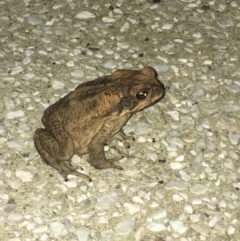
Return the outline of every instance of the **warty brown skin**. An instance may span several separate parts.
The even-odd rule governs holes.
[[[77,172],[78,167],[71,166],[71,159],[74,154],[82,155],[89,154],[89,163],[97,169],[102,169],[111,168],[122,169],[122,167],[114,163],[121,158],[106,159],[103,147],[114,139],[122,140],[126,145],[128,137],[123,133],[122,128],[133,114],[138,112],[160,101],[165,96],[165,89],[162,83],[158,80],[156,71],[150,67],[145,67],[140,70],[117,70],[110,75],[98,78],[92,81],[81,84],[74,90],[49,107],[45,110],[42,118],[42,122],[45,128],[40,128],[35,131],[34,136],[34,145],[44,162],[56,169],[67,181],[67,175],[71,174],[84,177],[91,181],[90,177],[81,173]]]

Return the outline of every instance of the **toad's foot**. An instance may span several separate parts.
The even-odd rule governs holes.
[[[113,162],[116,162],[123,158],[123,156],[121,157],[119,159],[119,157],[108,159],[104,158],[100,159],[96,158],[93,162],[93,159],[89,160],[91,165],[97,169],[104,169],[113,168],[121,170],[123,170],[123,168],[119,165],[118,165]]]
[[[76,170],[79,169],[83,170],[83,168],[78,166],[75,167],[70,164],[70,163],[65,162],[63,163],[62,163],[56,167],[54,167],[63,177],[65,181],[68,181],[68,177],[67,176],[69,175],[73,175],[81,177],[87,178],[89,182],[92,182],[92,180],[89,176],[82,173],[80,173]]]
[[[129,136],[124,133],[122,129],[114,135],[108,142],[109,143],[113,140],[115,139],[124,143],[124,145],[128,148],[130,148],[130,145],[128,141],[130,140],[131,141],[135,141],[135,138],[133,136]]]

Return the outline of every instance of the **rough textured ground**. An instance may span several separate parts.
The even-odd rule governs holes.
[[[0,240],[16,241],[51,240],[89,241],[93,240],[106,241],[173,241],[211,240],[235,241],[240,240],[240,98],[240,1],[215,0],[211,1],[197,0],[171,0],[154,1],[148,0],[88,1],[60,0],[56,1],[18,0],[0,1],[0,149]],[[81,83],[109,73],[119,68],[129,68],[138,69],[144,66],[154,66],[159,73],[159,77],[169,89],[164,101],[134,116],[127,124],[125,132],[134,134],[136,140],[127,150],[119,142],[113,142],[107,150],[109,156],[122,154],[126,157],[120,162],[125,170],[97,170],[88,165],[85,155],[83,158],[74,157],[73,163],[84,165],[84,172],[90,175],[94,182],[90,184],[81,178],[71,176],[69,182],[65,182],[55,170],[43,163],[33,146],[33,131],[41,125],[40,119],[45,108]]]

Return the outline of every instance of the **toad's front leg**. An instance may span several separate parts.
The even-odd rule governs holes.
[[[118,161],[123,158],[122,157],[118,158],[106,159],[104,149],[105,140],[104,135],[105,137],[106,133],[103,129],[98,132],[98,133],[93,139],[89,145],[88,149],[89,157],[89,161],[91,165],[97,169],[101,169],[114,168],[121,170],[122,170],[122,167],[118,165],[114,164],[114,162]]]
[[[109,143],[113,140],[115,139],[124,143],[124,145],[128,148],[130,148],[130,145],[128,141],[131,140],[129,141],[133,141],[136,139],[132,136],[130,136],[126,135],[122,129],[121,129],[107,142]]]

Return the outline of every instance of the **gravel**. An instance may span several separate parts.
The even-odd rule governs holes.
[[[56,1],[25,0],[21,1],[0,1],[0,111],[1,115],[0,122],[0,240],[7,241],[61,240],[78,241],[100,240],[105,241],[147,241],[240,240],[240,117],[240,40],[240,2],[236,0],[206,1],[200,0],[160,1],[143,0],[87,1],[60,0]],[[126,157],[120,161],[125,170],[96,170],[86,162],[87,156],[73,158],[73,163],[83,166],[84,172],[93,178],[92,184],[76,176],[70,176],[68,183],[57,172],[42,162],[33,145],[33,134],[35,129],[41,126],[41,117],[45,108],[73,89],[79,84],[110,73],[116,69],[123,68],[139,69],[144,66],[152,66],[157,70],[159,77],[168,89],[166,96],[161,102],[146,110],[133,116],[124,128],[126,133],[134,134],[136,142],[131,143],[131,149],[125,149],[120,142],[114,141],[106,150],[107,154],[115,156],[121,153]]]

